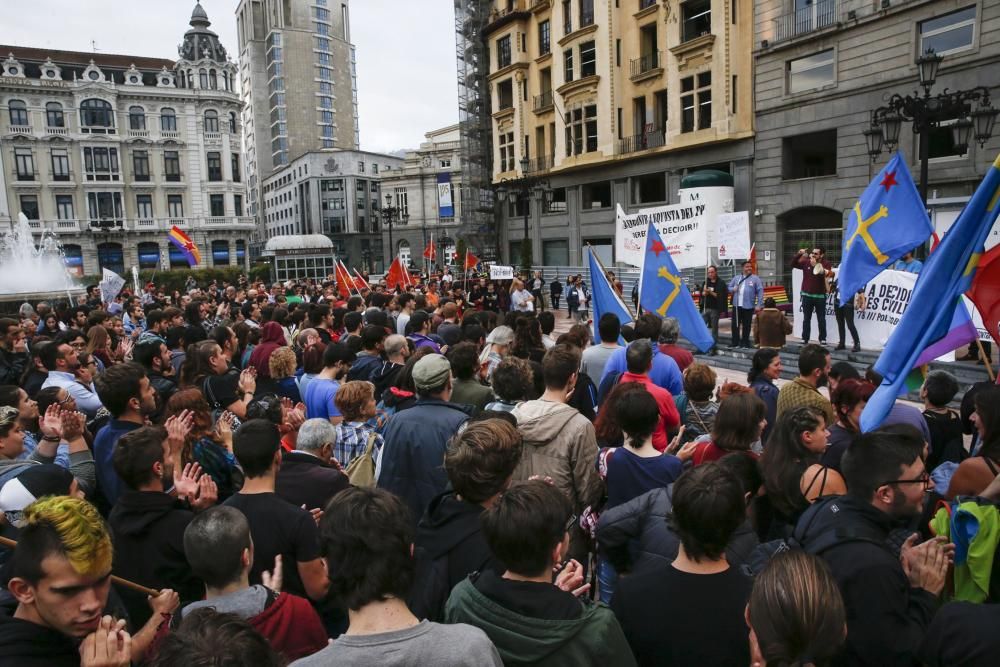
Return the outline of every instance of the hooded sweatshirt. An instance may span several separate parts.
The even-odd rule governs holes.
[[[417,618],[440,622],[443,618],[445,604],[452,589],[471,574],[490,568],[501,574],[505,568],[490,551],[481,530],[480,517],[484,510],[482,506],[458,499],[454,492],[448,491],[433,499],[418,526],[414,547],[416,571],[408,605]]]
[[[164,493],[129,490],[123,494],[112,509],[108,519],[114,538],[114,561],[116,574],[127,579],[151,588],[171,588],[177,592],[182,603],[202,599],[204,592],[203,582],[192,574],[183,550],[183,534],[193,515],[181,502]],[[151,611],[145,595],[120,586],[119,593],[129,613],[133,631],[141,628],[150,617]]]
[[[521,460],[513,475],[514,481],[527,481],[531,476],[550,477],[556,487],[565,493],[571,500],[575,514],[580,515],[587,506],[596,506],[603,494],[603,484],[598,474],[596,463],[598,448],[594,426],[574,408],[566,404],[534,399],[520,404],[511,412],[517,420],[524,444]],[[585,549],[584,534],[577,524],[570,529],[570,556],[575,558],[583,555]]]
[[[13,610],[3,609],[0,613],[0,665],[23,667],[80,667],[80,657],[76,642],[71,638],[53,629],[24,620],[13,618]]]
[[[262,378],[270,378],[269,359],[275,350],[287,344],[283,328],[277,322],[266,322],[262,328],[262,337],[260,343],[254,348],[249,360],[249,365],[256,369],[258,380]]]
[[[506,667],[543,664],[547,667],[579,667],[590,665],[605,667],[630,667],[636,665],[632,653],[621,629],[611,610],[603,604],[580,600],[581,612],[578,618],[556,620],[523,615],[492,600],[478,589],[470,577],[457,584],[448,600],[445,615],[447,623],[466,623],[482,629],[495,645]]]

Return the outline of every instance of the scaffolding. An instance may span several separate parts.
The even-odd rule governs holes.
[[[461,190],[461,214],[459,234],[466,242],[469,248],[477,250],[486,260],[499,260],[499,230],[491,175],[492,171],[491,109],[488,80],[489,68],[489,53],[484,31],[489,21],[492,2],[488,0],[455,0],[456,52],[462,185]]]

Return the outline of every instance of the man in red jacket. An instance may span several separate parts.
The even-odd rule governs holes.
[[[272,647],[290,661],[315,653],[327,645],[328,637],[317,613],[305,598],[281,592],[281,565],[279,559],[271,573],[264,574],[264,585],[249,585],[249,574],[255,557],[249,524],[242,512],[229,506],[217,506],[194,516],[184,533],[184,550],[192,572],[206,583],[206,599],[186,605],[174,620],[175,627],[183,615],[201,607],[210,607],[221,613],[234,613],[245,619],[270,642]]]
[[[807,254],[806,249],[800,249],[796,256],[792,258],[791,268],[803,271],[801,286],[801,300],[803,315],[802,336],[803,344],[807,344],[810,338],[812,313],[816,313],[820,345],[826,345],[826,296],[828,291],[827,278],[832,275],[830,262],[825,259],[825,251],[821,248],[815,248]]]

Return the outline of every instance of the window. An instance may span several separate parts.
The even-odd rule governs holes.
[[[611,196],[611,184],[608,180],[603,182],[586,184],[581,187],[582,198],[582,206],[584,210],[591,209],[608,208],[612,205]]]
[[[372,171],[375,175],[379,173],[379,167],[377,163],[373,163],[372,167]],[[377,188],[377,184],[374,182],[372,182],[372,191],[375,192]]]
[[[688,41],[707,34],[711,33],[711,0],[688,0],[682,4],[682,41]]]
[[[235,193],[233,197],[234,201],[234,213],[237,217],[241,217],[244,215],[243,202],[243,196]]]
[[[32,150],[25,148],[19,148],[15,150],[15,159],[17,180],[22,181],[35,181],[35,174]]]
[[[500,133],[498,138],[499,146],[499,172],[514,171],[514,136],[511,131],[506,133]]]
[[[103,100],[97,99],[88,99],[81,102],[81,126],[84,132],[108,132],[112,130],[114,126],[114,114],[111,104]]]
[[[594,24],[594,4],[593,0],[579,0],[579,7],[580,19],[579,24],[580,28]]]
[[[684,77],[681,81],[682,132],[691,132],[697,129],[705,129],[711,127],[711,72],[703,72],[695,76]]]
[[[573,31],[572,24],[571,0],[563,0],[562,5],[562,12],[564,20],[564,35],[568,35]]]
[[[581,78],[596,75],[596,50],[594,41],[580,43],[579,49],[580,53],[580,74]]]
[[[52,149],[51,153],[52,175],[53,180],[58,181],[66,181],[70,180],[70,167],[68,151],[64,149]]]
[[[140,269],[158,269],[160,261],[160,249],[158,244],[153,242],[142,242],[137,245],[138,265]]]
[[[356,192],[363,193],[367,192],[367,181],[363,180],[358,180],[356,184]]]
[[[571,48],[564,51],[564,81],[568,83],[574,80],[573,65],[573,52]]]
[[[333,102],[331,97],[325,96],[321,96],[319,105],[321,109],[333,109]]]
[[[136,205],[137,217],[140,219],[150,219],[154,218],[153,211],[152,195],[136,195]]]
[[[99,192],[88,192],[88,204],[89,216],[91,221],[115,221],[120,225],[124,217],[122,209],[122,201],[120,193]]]
[[[967,148],[961,151],[956,149],[952,132],[952,126],[957,121],[954,119],[940,121],[939,125],[931,129],[928,138],[928,157],[931,159],[963,157],[967,154]]]
[[[497,84],[498,110],[503,110],[513,108],[513,83],[512,79],[507,79]]]
[[[40,216],[39,212],[38,199],[36,195],[21,195],[19,199],[20,203],[20,209],[29,220],[39,220]]]
[[[144,150],[133,151],[133,168],[135,181],[150,181],[150,172],[148,151]]]
[[[210,197],[210,215],[213,217],[221,217],[225,215],[224,206],[224,194],[212,194]]]
[[[10,122],[11,126],[29,126],[29,116],[25,102],[18,100],[11,100],[8,105],[9,110]]]
[[[207,110],[204,115],[204,131],[206,132],[219,133],[219,122],[218,113],[213,110]]]
[[[443,160],[439,160],[439,168],[450,168],[451,166],[451,159],[441,159]]]
[[[74,204],[72,195],[56,195],[55,197],[57,216],[58,220],[71,220],[75,219]]]
[[[932,48],[938,55],[945,55],[958,52],[972,48],[974,44],[976,19],[976,7],[972,6],[921,22],[919,26],[920,39],[918,52],[923,53]]]
[[[62,103],[54,102],[50,102],[46,104],[46,118],[48,127],[65,127],[65,121]]]
[[[788,61],[787,66],[787,84],[789,93],[795,93],[818,88],[831,84],[835,82],[834,69],[834,62],[835,58],[833,48],[818,53]]]
[[[543,241],[542,248],[543,258],[543,264],[550,266],[565,266],[569,264],[569,244],[567,240],[563,239],[561,240],[549,240]]]
[[[551,41],[550,22],[548,19],[539,23],[538,27],[539,31],[538,46],[539,55],[543,55],[550,52]]]
[[[118,156],[118,149],[112,148],[85,147],[84,152],[84,160],[87,181],[116,181],[120,179]]]
[[[782,138],[782,178],[788,180],[829,176],[835,176],[837,172],[837,129]]]
[[[501,69],[510,65],[511,63],[511,42],[510,35],[506,35],[506,36],[499,38],[496,43],[497,57],[497,69]]]
[[[161,111],[160,121],[161,131],[165,131],[173,132],[177,131],[177,121],[174,109],[170,108],[163,108]]]
[[[207,154],[208,176],[208,181],[223,181],[222,171],[221,154],[218,152],[210,152]]]
[[[141,131],[146,129],[146,120],[144,108],[136,105],[129,108],[129,129],[135,131]]]
[[[177,182],[181,181],[181,175],[179,155],[178,151],[164,151],[164,170],[165,180],[169,182]]]
[[[317,50],[328,51],[330,50],[330,39],[323,37],[315,37],[315,47]]]
[[[567,199],[566,188],[555,188],[551,189],[549,197],[542,198],[543,206],[543,212],[547,214],[565,212],[567,209]]]
[[[632,179],[633,195],[633,204],[637,204],[666,201],[667,197],[666,190],[666,180],[663,173],[657,173],[639,176]]]
[[[565,113],[566,156],[578,155],[583,153],[596,151],[598,142],[597,129],[597,105],[588,105],[584,107],[579,107]]]
[[[211,242],[211,250],[213,266],[226,266],[230,265],[230,261],[229,242],[225,240],[215,240]]]
[[[209,89],[208,80],[208,72],[204,69],[199,70],[199,80],[201,89]]]
[[[241,178],[240,157],[239,153],[231,153],[231,159],[232,181],[235,182],[241,182]]]
[[[314,17],[316,20],[330,22],[330,15],[329,10],[318,7],[314,7]]]
[[[235,112],[229,112],[229,132],[236,135],[238,126],[237,120],[237,116]]]
[[[168,216],[172,218],[181,218],[184,216],[183,207],[183,195],[175,194],[177,195],[168,195],[167,198]]]
[[[333,81],[332,73],[332,69],[324,67],[318,67],[320,80],[327,81]]]

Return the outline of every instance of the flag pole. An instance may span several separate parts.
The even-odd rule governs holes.
[[[992,363],[989,359],[986,353],[982,342],[978,337],[978,331],[977,334],[976,343],[978,350],[979,359],[984,364],[991,382],[996,382],[996,377],[992,368]]]

